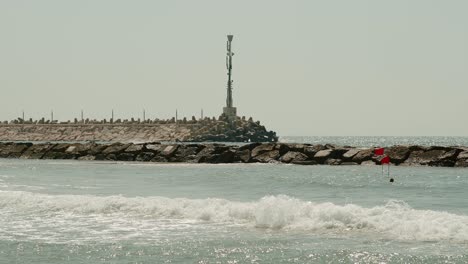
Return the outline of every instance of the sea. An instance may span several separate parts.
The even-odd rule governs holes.
[[[0,263],[283,263],[468,263],[468,168],[445,168],[392,166],[389,173],[396,181],[390,184],[388,172],[380,166],[306,166],[283,164],[194,164],[48,160],[0,159]],[[298,138],[282,138],[282,142],[325,143],[359,146],[406,144],[437,145],[468,145],[468,138],[388,138],[383,144],[380,138],[332,138],[302,137]]]

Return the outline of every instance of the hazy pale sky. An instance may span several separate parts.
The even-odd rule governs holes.
[[[280,135],[448,135],[468,136],[468,0],[409,0],[251,1],[203,1],[128,1],[0,0],[0,120],[11,120],[20,116],[23,109],[27,118],[49,117],[51,109],[58,120],[74,119],[84,109],[86,118],[109,118],[113,108],[116,118],[140,117],[143,107],[150,118],[169,118],[178,108],[179,116],[199,116],[202,107],[206,116],[219,116],[225,103],[227,76],[225,66],[226,34],[233,34],[233,57],[234,103],[240,115],[252,116]]]

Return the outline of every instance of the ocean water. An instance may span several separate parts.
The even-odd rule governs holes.
[[[341,146],[350,145],[348,146],[363,147],[386,147],[396,145],[412,145],[435,146],[468,146],[468,137],[429,136],[425,137],[389,136],[287,136],[278,138],[280,142],[291,143],[298,143],[321,144],[327,143],[334,144]]]
[[[222,165],[192,164],[170,164],[0,159],[0,263],[284,263],[468,263],[468,168],[391,167],[391,172],[397,181],[391,185],[379,166],[304,166],[272,164],[230,164]]]

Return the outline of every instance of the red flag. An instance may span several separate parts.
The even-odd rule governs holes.
[[[390,159],[389,156],[386,156],[382,158],[380,162],[382,164],[389,164],[390,163]]]
[[[374,154],[378,156],[383,155],[384,155],[384,148],[378,148],[374,150]]]

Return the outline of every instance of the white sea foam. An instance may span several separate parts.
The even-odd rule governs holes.
[[[102,218],[114,225],[121,223],[118,227],[123,228],[133,228],[129,224],[134,223],[135,219],[158,220],[151,222],[146,222],[145,225],[157,224],[166,219],[176,219],[183,222],[193,222],[221,225],[229,225],[244,226],[248,228],[271,229],[282,231],[328,232],[342,233],[351,232],[364,232],[378,234],[386,238],[405,240],[432,241],[451,240],[466,243],[468,239],[468,216],[428,210],[416,210],[401,201],[390,201],[385,205],[368,208],[352,204],[344,205],[338,205],[331,203],[317,203],[299,200],[285,195],[273,196],[267,196],[257,201],[249,202],[235,202],[223,199],[210,198],[206,199],[195,199],[156,197],[140,197],[130,198],[121,196],[51,195],[17,191],[0,191],[0,214],[9,218],[0,217],[0,225],[7,225],[6,221],[13,221],[16,215],[21,215],[22,221],[28,218],[40,219],[54,215],[56,222],[58,216],[79,221],[92,217],[96,219]]]

